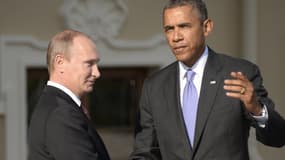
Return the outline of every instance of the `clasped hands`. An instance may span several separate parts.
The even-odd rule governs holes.
[[[224,88],[226,91],[226,95],[233,98],[240,99],[244,104],[247,111],[256,116],[260,116],[262,112],[262,107],[258,101],[256,96],[252,82],[248,80],[248,78],[241,72],[231,72],[230,75],[234,78],[232,79],[228,79],[224,80]]]

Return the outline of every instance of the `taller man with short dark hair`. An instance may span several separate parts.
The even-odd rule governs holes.
[[[239,59],[216,53],[216,52],[206,45],[205,40],[213,28],[213,22],[208,18],[206,4],[201,0],[170,0],[163,10],[163,26],[167,41],[177,61],[173,63],[149,77],[145,81],[140,102],[140,124],[142,129],[136,135],[134,150],[130,157],[133,160],[240,160],[249,160],[248,143],[249,131],[251,126],[255,128],[257,140],[266,145],[277,147],[282,147],[285,143],[285,121],[274,109],[274,105],[263,86],[261,75],[257,66],[245,60]]]

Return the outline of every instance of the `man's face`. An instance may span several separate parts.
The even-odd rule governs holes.
[[[96,47],[94,43],[92,41],[85,37],[81,36],[75,38],[73,44],[70,48],[69,51],[70,51],[70,55],[69,60],[66,60],[65,69],[65,73],[67,77],[66,82],[67,87],[73,91],[78,97],[82,97],[85,94],[92,91],[95,80],[100,77],[100,73],[97,65],[98,59],[99,61],[98,56],[96,52]]]
[[[204,23],[199,19],[199,15],[197,10],[192,8],[189,4],[184,6],[180,6],[168,9],[165,10],[164,15],[164,29],[168,43],[171,49],[177,60],[181,61],[190,67],[196,62],[203,52],[205,44],[205,38],[208,34],[207,23],[207,19]]]

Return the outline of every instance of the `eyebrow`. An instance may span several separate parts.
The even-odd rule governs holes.
[[[167,25],[163,27],[164,29],[165,30],[174,28],[174,26]]]
[[[176,26],[181,27],[187,26],[189,26],[193,25],[189,22],[183,22],[185,23],[181,23],[176,25],[165,25],[164,28],[163,26],[164,30],[170,29],[172,29]]]
[[[97,59],[86,60],[85,63],[97,63],[95,64],[99,63],[100,59],[101,58],[95,58]]]
[[[189,26],[193,25],[189,22],[186,22],[178,24],[179,27]]]

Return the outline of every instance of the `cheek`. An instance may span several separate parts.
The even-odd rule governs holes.
[[[89,67],[84,70],[84,75],[85,73],[86,77],[90,77],[92,74],[92,67]]]
[[[165,37],[169,45],[171,45],[171,36],[168,34],[167,33]]]
[[[92,73],[92,69],[90,67],[86,67],[82,69],[81,72],[81,78],[82,76],[83,80],[87,81],[85,80],[88,79],[90,76],[91,78]]]
[[[192,49],[197,47],[200,46],[200,45],[202,41],[201,42],[201,37],[197,35],[192,35],[188,37],[187,40],[186,40],[190,47],[191,49],[192,47]]]

